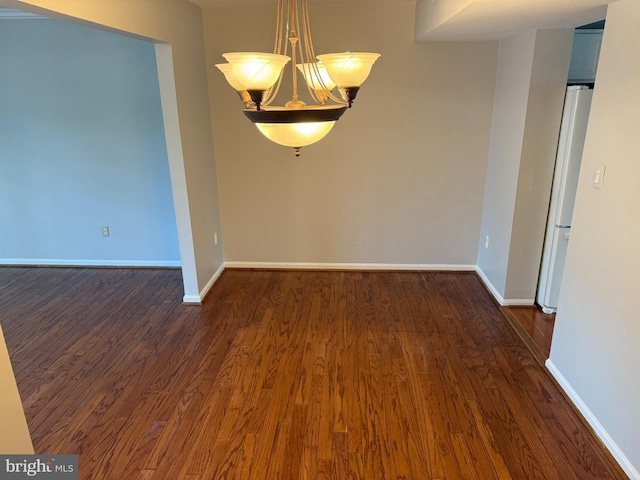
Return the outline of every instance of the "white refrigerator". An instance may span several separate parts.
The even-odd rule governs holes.
[[[593,91],[585,86],[569,86],[566,93],[556,159],[551,197],[536,301],[545,313],[554,313],[557,308],[566,254],[570,237],[571,223],[581,161]]]

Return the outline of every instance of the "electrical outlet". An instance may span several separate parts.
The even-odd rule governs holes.
[[[217,232],[214,232],[214,245],[217,245],[218,243],[218,241]]]
[[[102,228],[101,226],[101,231],[102,237],[110,237],[110,231],[109,226],[103,226]]]
[[[485,249],[488,249],[489,247],[489,236],[486,236],[485,239],[484,245]]]

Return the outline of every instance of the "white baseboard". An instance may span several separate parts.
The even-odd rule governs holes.
[[[183,304],[196,305],[201,305],[204,299],[208,293],[225,269],[226,265],[223,263],[219,268],[212,276],[205,286],[201,289],[198,295],[183,295]]]
[[[504,299],[504,304],[503,302],[502,306],[532,306],[535,304],[534,299]]]
[[[387,270],[392,271],[396,270],[409,271],[475,271],[476,265],[454,264],[392,264],[370,263],[307,263],[285,262],[257,262],[227,261],[224,265],[228,268],[269,269],[333,270]]]
[[[181,267],[181,261],[147,260],[108,260],[64,259],[14,259],[16,258],[6,259],[0,258],[0,266],[50,266],[103,267]]]
[[[188,305],[200,305],[202,304],[201,297],[198,295],[184,295],[183,298],[183,304]]]
[[[481,268],[478,266],[476,266],[476,272],[483,282],[487,288],[496,300],[501,306],[505,306],[504,305],[505,300],[488,278]]]
[[[219,268],[213,275],[207,283],[201,290],[199,294],[200,298],[203,300],[225,269],[226,266],[224,262]]]
[[[500,294],[496,288],[491,282],[486,275],[479,266],[476,266],[475,270],[485,285],[492,295],[501,306],[532,306],[536,303],[534,299],[506,299]]]
[[[640,473],[632,464],[593,413],[584,402],[568,381],[551,360],[547,359],[545,366],[551,374],[556,380],[575,406],[580,412],[625,472],[631,479],[640,480]]]

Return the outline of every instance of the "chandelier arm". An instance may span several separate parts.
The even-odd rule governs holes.
[[[288,0],[289,6],[289,27],[290,25],[289,39],[291,46],[291,54],[292,84],[292,100],[297,103],[298,100],[297,71],[297,62],[298,42],[299,38],[298,35],[299,27],[297,5],[297,0]]]
[[[282,0],[277,0],[276,26],[276,30],[275,34],[273,54],[281,54],[280,44],[281,30],[281,16]]]
[[[331,89],[328,89],[324,83],[320,74],[316,63],[312,64],[316,70],[317,77],[328,97],[330,99],[334,102],[341,105],[350,105],[350,103],[342,98],[341,96],[337,96],[332,93]]]
[[[265,94],[264,100],[261,105],[266,106],[270,105],[274,101],[278,94],[282,83],[283,77],[281,73],[275,85],[270,88]],[[288,50],[288,42],[284,43],[285,49],[283,54],[287,56]]]
[[[307,81],[307,87],[310,94],[316,103],[322,103],[316,93],[316,80],[320,78],[318,74],[315,62],[316,61],[313,49],[313,44],[310,29],[310,25],[308,13],[308,0],[300,0],[302,16],[302,26],[304,49],[304,62],[309,70],[308,74],[310,75],[311,85]],[[314,68],[314,75],[311,75],[310,68]]]
[[[319,105],[323,105],[327,103],[325,102],[323,102],[318,96],[315,90],[313,89],[307,84],[307,89],[314,102]]]
[[[309,46],[309,41],[305,41],[305,69],[307,70],[305,78],[308,76],[310,81],[305,82],[310,96],[316,104],[322,105],[326,104],[326,98],[324,99],[320,97],[317,91],[318,89],[327,90],[323,85],[319,84],[318,79],[321,82],[315,59],[312,55],[312,50]],[[303,16],[303,26],[305,38],[310,39],[308,32],[307,27],[304,23],[304,14]]]
[[[307,62],[314,62],[316,61],[312,38],[311,33],[311,26],[309,18],[308,4],[308,0],[301,0],[301,6],[303,21],[303,25],[305,40],[305,45],[307,50],[308,58]]]
[[[287,44],[283,34],[283,26],[285,13],[284,4],[284,0],[277,0],[276,31],[274,43],[274,53],[287,55]],[[262,106],[267,106],[271,104],[277,96],[282,82],[282,75],[280,75],[277,82],[265,92],[264,97],[262,102]],[[283,51],[283,45],[284,47],[284,54]]]
[[[308,10],[308,0],[299,0],[300,4],[299,12],[302,18],[302,43],[300,46],[300,52],[301,56],[310,76],[311,83],[305,82],[309,94],[315,103],[321,105],[326,104],[326,99],[322,99],[317,92],[318,88],[327,91],[326,87],[320,83],[318,86],[318,80],[322,81],[317,68],[315,56],[313,50],[313,44],[310,30],[310,26]],[[314,70],[314,74],[312,76],[310,68]],[[296,21],[300,22],[299,16]]]
[[[308,19],[306,11],[306,7],[307,3],[306,0],[300,0],[300,11],[302,19],[302,45],[304,52],[303,57],[305,63],[315,62],[315,58],[311,55],[312,51],[311,37],[310,36]]]
[[[308,4],[308,0],[300,0],[301,2],[302,17],[304,41],[306,53],[306,62],[314,71],[310,78],[314,88],[309,87],[309,90],[316,90],[316,83],[320,83],[322,89],[327,90],[323,84],[317,68],[311,32],[311,27],[309,19]],[[317,95],[311,94],[315,97]],[[309,74],[311,74],[310,70]]]
[[[324,82],[317,65],[317,61],[312,39],[310,18],[308,4],[308,0],[300,0],[303,19],[303,29],[305,40],[305,46],[307,50],[307,61],[313,70],[313,74],[311,78],[314,85],[314,92],[311,93],[311,87],[308,87],[312,96],[317,103],[326,103],[327,100],[321,101],[315,91],[315,84],[317,83],[321,90],[324,90],[328,98],[334,102],[343,105],[347,105],[347,102],[340,97],[334,95]]]
[[[316,85],[315,78],[319,78],[311,74],[311,68],[315,68],[315,63],[307,61],[303,62],[307,71],[307,73],[310,77],[311,82],[305,82],[309,94],[313,100],[317,104],[322,105],[326,104],[326,100],[322,100],[319,96],[316,90]],[[306,74],[305,77],[306,80]]]
[[[338,96],[337,96],[330,91],[325,89],[327,91],[328,95],[329,98],[336,103],[340,104],[341,105],[348,105],[349,102],[346,101],[342,98]]]
[[[332,101],[341,105],[345,105],[349,104],[344,99],[333,94],[331,90],[326,86],[323,80],[316,62],[311,63],[314,72],[314,76],[322,90],[326,93],[327,97],[332,100]]]
[[[263,107],[270,105],[274,101],[277,96],[279,92],[282,81],[282,75],[281,75],[275,85],[270,88],[265,94],[262,104]]]
[[[313,100],[316,104],[322,105],[326,104],[326,100],[323,101],[318,95],[315,87],[315,83],[313,78],[312,77],[311,82],[313,86],[309,84],[309,82],[305,82],[309,93]],[[308,67],[311,64],[308,62],[305,63]],[[310,75],[310,70],[309,73]]]

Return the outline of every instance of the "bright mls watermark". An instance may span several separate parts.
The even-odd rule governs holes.
[[[0,480],[38,479],[57,480],[78,480],[78,455],[0,455]]]

